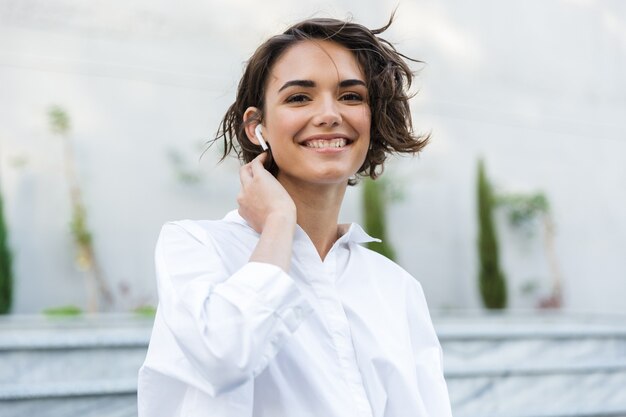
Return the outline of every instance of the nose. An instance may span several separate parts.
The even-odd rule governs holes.
[[[313,120],[314,126],[321,126],[330,127],[339,126],[342,122],[342,118],[340,110],[337,102],[334,97],[326,97],[319,100]]]

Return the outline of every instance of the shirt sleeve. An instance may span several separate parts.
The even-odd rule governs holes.
[[[448,391],[444,376],[442,350],[432,323],[423,291],[418,281],[410,277],[411,285],[407,292],[408,321],[410,326],[410,335],[419,389],[429,416],[452,417]]]
[[[159,299],[159,309],[165,323],[185,357],[202,376],[206,383],[205,389],[214,396],[238,387],[259,374],[276,354],[285,341],[296,329],[311,309],[291,278],[279,266],[254,262],[248,263],[232,274],[227,272],[215,246],[210,238],[199,239],[198,234],[176,223],[168,223],[163,227],[157,243],[155,257]]]

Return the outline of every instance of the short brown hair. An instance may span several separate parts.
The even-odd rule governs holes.
[[[312,39],[333,41],[352,51],[366,78],[371,114],[371,143],[365,160],[356,176],[370,176],[373,180],[382,172],[387,156],[392,153],[418,153],[427,143],[430,135],[416,135],[413,131],[409,100],[413,96],[408,92],[414,75],[405,60],[420,62],[399,53],[391,43],[377,36],[386,30],[393,22],[393,14],[388,23],[381,28],[371,30],[354,22],[323,18],[308,19],[291,26],[282,34],[274,36],[259,46],[249,60],[238,86],[236,99],[226,112],[215,140],[223,139],[224,149],[222,159],[234,152],[243,163],[248,163],[262,152],[261,147],[250,141],[244,130],[248,123],[261,121],[264,104],[266,81],[275,62],[289,47],[299,42]],[[244,113],[248,107],[257,107],[262,112],[244,122]],[[269,152],[268,170],[276,176],[278,169]],[[354,185],[357,180],[350,180],[349,184]]]

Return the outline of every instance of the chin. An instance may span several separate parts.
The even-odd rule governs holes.
[[[295,182],[324,185],[341,184],[347,184],[349,179],[354,176],[360,166],[355,168],[347,164],[327,163],[315,164],[310,161],[301,161],[301,165],[295,164],[280,170],[279,168],[279,181],[281,176],[285,179],[291,178],[291,181]],[[291,170],[292,166],[297,169]]]
[[[311,182],[316,182],[322,184],[347,184],[348,181],[353,174],[349,175],[344,172],[339,173],[327,173],[321,174],[311,179]]]

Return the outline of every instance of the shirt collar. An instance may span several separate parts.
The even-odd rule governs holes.
[[[341,235],[339,240],[345,240],[347,242],[363,243],[374,242],[381,242],[381,240],[373,237],[366,233],[362,227],[356,223],[349,224],[339,224],[339,232]]]
[[[356,243],[381,242],[381,240],[373,237],[366,233],[361,226],[355,223],[349,224],[339,224],[339,230],[340,236],[338,240],[344,243],[352,242]],[[232,210],[224,216],[224,220],[244,225],[249,227],[248,223],[240,215],[237,210]]]

